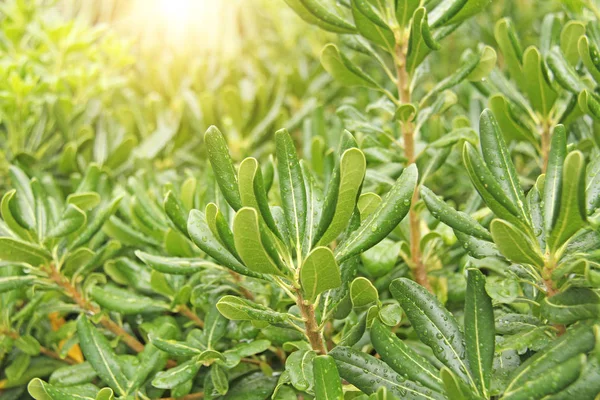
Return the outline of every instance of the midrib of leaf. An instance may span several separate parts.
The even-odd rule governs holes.
[[[477,354],[478,366],[478,372],[480,377],[482,393],[485,398],[487,398],[487,392],[484,379],[483,372],[483,366],[481,362],[481,356],[479,334],[479,323],[477,301],[477,297],[475,294],[473,297],[473,305],[475,325],[475,334]]]
[[[292,200],[294,216],[296,236],[296,244],[298,251],[298,257],[301,257],[299,250],[300,248],[300,236],[298,214],[297,209],[295,188],[294,188],[291,169],[289,164],[289,155],[286,148],[285,155],[286,153],[286,169],[290,185],[290,191]]]
[[[118,389],[121,395],[125,395],[126,394],[113,373],[113,372],[102,351],[99,343],[98,343],[96,338],[93,332],[89,332],[91,333],[91,338],[96,348],[97,350],[98,348],[98,353],[110,376],[117,389]]]
[[[442,381],[439,377],[439,376],[433,374],[418,361],[420,360],[415,359],[408,353],[407,353],[400,348],[399,349],[402,353],[406,357],[412,361],[416,364],[421,366],[424,372],[435,380],[441,383],[442,383]]]
[[[300,367],[301,367],[302,375],[304,379],[308,384],[310,387],[310,380],[306,375],[304,366],[305,364],[305,359],[308,355],[313,354],[309,351],[308,351],[302,356]]]

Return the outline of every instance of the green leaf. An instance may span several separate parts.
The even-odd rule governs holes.
[[[497,56],[496,52],[492,47],[488,46],[484,46],[481,51],[481,55],[478,63],[474,70],[468,75],[467,80],[474,82],[479,81],[486,78],[494,68],[496,66]]]
[[[180,199],[177,198],[175,194],[170,190],[165,196],[164,200],[163,205],[165,212],[175,227],[184,235],[188,238],[188,213]]]
[[[197,359],[201,356],[197,356],[173,368],[163,371],[157,372],[152,382],[152,386],[162,389],[172,389],[194,378],[203,364]]]
[[[99,205],[101,201],[101,197],[98,193],[94,192],[83,192],[81,193],[73,193],[67,196],[67,204],[75,206],[83,210],[90,210],[94,208]]]
[[[311,390],[314,383],[313,362],[316,356],[315,352],[311,350],[297,350],[288,357],[285,364],[285,369],[288,373],[292,384],[297,390],[304,391]]]
[[[33,240],[33,237],[29,231],[21,226],[17,221],[13,214],[12,208],[14,208],[12,205],[13,201],[16,201],[15,198],[16,191],[14,189],[9,191],[2,197],[1,208],[2,219],[10,230],[20,237],[27,240]]]
[[[479,224],[476,220],[466,213],[458,211],[449,206],[435,195],[431,190],[424,186],[421,186],[420,193],[426,205],[431,212],[433,216],[452,228],[469,235],[485,240],[491,241],[492,238],[489,232]]]
[[[340,263],[355,255],[362,253],[381,241],[394,229],[407,214],[411,205],[411,201],[417,182],[417,170],[416,165],[412,164],[406,168],[386,195],[377,209],[364,220],[356,231],[342,242],[335,250],[336,260]]]
[[[539,375],[527,381],[527,384],[517,387],[510,391],[507,389],[504,393],[502,399],[509,400],[536,398],[545,398],[545,396],[555,393],[566,387],[577,379],[586,361],[585,355],[581,354],[558,364],[548,370],[543,375]]]
[[[318,0],[285,0],[289,7],[293,9],[302,19],[311,24],[316,25],[325,30],[337,33],[355,33],[355,27],[331,11]]]
[[[152,298],[137,294],[131,291],[114,286],[109,285],[102,288],[97,286],[93,287],[90,292],[91,298],[102,307],[112,311],[116,311],[124,315],[133,315],[143,313],[149,313],[165,311],[169,309],[168,304],[152,299]]]
[[[452,371],[446,367],[443,367],[440,372],[440,375],[444,385],[446,395],[447,395],[449,400],[467,400],[474,397],[473,395],[465,385],[464,382],[460,381],[456,375]]]
[[[82,315],[77,319],[77,332],[81,349],[86,359],[92,366],[102,380],[120,395],[125,395],[128,382],[121,368],[121,365],[116,355],[110,347],[108,340],[96,330],[86,316]]]
[[[254,208],[243,207],[237,213],[234,219],[233,226],[233,232],[236,248],[245,265],[251,270],[258,273],[265,274],[282,275],[276,263],[272,260],[263,243],[259,226],[259,221],[257,212]]]
[[[444,399],[445,396],[436,392],[424,390],[422,386],[398,374],[384,362],[373,357],[363,352],[344,346],[338,346],[331,351],[329,355],[334,358],[337,365],[340,376],[351,384],[355,386],[367,395],[374,393],[381,387],[385,387],[392,395],[400,399],[415,400],[421,400]]]
[[[321,63],[326,71],[335,79],[339,81],[341,84],[349,86],[363,86],[368,88],[377,89],[379,86],[376,81],[354,64],[333,44],[328,44],[323,48],[321,55]]]
[[[6,277],[0,277],[0,293],[2,293],[13,290],[23,287],[31,285],[35,282],[36,278],[35,276],[10,276]]]
[[[276,132],[275,137],[276,145],[277,167],[282,205],[286,219],[288,230],[292,236],[290,239],[292,244],[299,248],[303,240],[305,229],[307,206],[306,189],[303,174],[298,159],[295,147],[291,137],[287,131],[284,129]]]
[[[508,70],[511,76],[517,83],[519,87],[527,87],[522,69],[522,65],[523,52],[512,22],[509,19],[505,18],[498,21],[495,26],[494,33],[495,38],[502,52],[502,54]]]
[[[558,366],[564,365],[569,360],[593,349],[595,342],[593,331],[589,326],[581,325],[575,328],[567,330],[567,332],[552,342],[545,348],[526,360],[519,368],[514,371],[511,381],[506,388],[505,393],[516,392],[528,387],[530,382],[539,377],[544,378],[547,374]],[[551,380],[545,383],[551,387]]]
[[[221,298],[218,302],[216,306],[220,313],[227,318],[231,320],[248,320],[265,321],[274,324],[279,324],[284,322],[288,319],[285,314],[277,312],[258,304],[235,296],[228,295]]]
[[[581,79],[575,70],[565,59],[559,48],[556,45],[546,56],[546,62],[555,79],[563,88],[572,93],[577,94],[587,88],[585,84]]]
[[[9,166],[9,174],[12,185],[16,189],[15,202],[11,204],[14,206],[13,210],[14,216],[17,221],[23,228],[31,230],[35,229],[36,216],[35,207],[35,200],[30,181],[26,174],[19,168],[15,166]]]
[[[118,196],[108,204],[98,210],[93,216],[89,218],[89,222],[86,226],[68,246],[68,250],[73,250],[89,242],[96,233],[98,233],[104,224],[115,211],[123,196]]]
[[[324,400],[343,400],[343,394],[341,380],[334,359],[330,356],[324,355],[315,357],[313,362],[314,380],[314,390],[316,398]]]
[[[396,19],[401,29],[408,27],[416,9],[419,7],[420,2],[409,0],[397,0],[395,4],[395,9]]]
[[[352,0],[351,5],[354,22],[358,31],[362,36],[371,41],[386,49],[389,53],[393,53],[395,44],[395,39],[394,34],[390,28],[374,8],[371,1],[365,0]]]
[[[242,207],[236,172],[230,155],[227,146],[225,138],[221,132],[214,126],[210,126],[204,135],[204,139],[209,159],[216,179],[222,193],[228,203],[236,210]]]
[[[580,320],[589,319],[598,319],[600,316],[600,295],[594,290],[587,288],[582,288],[572,287],[567,290],[551,297],[547,297],[542,301],[541,308],[542,316],[551,322],[561,324],[571,324]]]
[[[52,257],[48,251],[38,246],[18,239],[14,239],[6,237],[0,237],[0,260],[21,263],[26,263],[36,267],[45,264],[50,261]]]
[[[430,31],[427,12],[424,7],[419,7],[414,13],[412,20],[406,59],[406,66],[405,68],[409,75],[413,75],[417,67],[421,64],[425,57],[429,54],[431,50],[438,50],[440,46],[433,37]]]
[[[566,23],[563,28],[560,35],[560,49],[568,63],[574,66],[579,62],[578,45],[579,40],[585,33],[585,26],[582,22],[570,20]]]
[[[277,227],[269,206],[268,201],[267,194],[265,190],[261,171],[258,162],[255,158],[247,158],[240,164],[238,177],[241,200],[243,206],[254,208],[260,215],[270,230],[282,240],[283,238]]]
[[[147,265],[156,271],[168,274],[181,275],[190,275],[210,267],[216,266],[211,262],[202,260],[203,259],[189,258],[163,257],[154,255],[137,250],[134,254]]]
[[[317,246],[327,245],[338,237],[346,228],[351,217],[354,212],[366,170],[366,161],[363,153],[358,149],[352,148],[345,151],[342,156],[340,163],[340,172],[339,187],[337,191],[337,198],[334,212],[329,223],[326,227],[319,226],[319,231],[326,228],[325,232],[320,236]]]
[[[399,278],[391,282],[390,289],[391,294],[400,303],[420,340],[427,345],[434,351],[434,355],[461,379],[468,383],[475,388],[475,384],[466,364],[466,348],[464,342],[464,337],[450,311],[445,309],[435,297],[420,285],[405,278]]]
[[[68,400],[89,399],[93,399],[93,397],[83,397],[85,396],[71,394],[69,388],[59,388],[53,385],[47,383],[38,378],[33,378],[26,387],[31,397],[37,400]]]
[[[370,335],[373,346],[383,361],[399,374],[406,377],[412,381],[419,382],[425,386],[437,392],[443,392],[442,382],[438,375],[438,370],[426,359],[417,353],[401,340],[387,327],[376,319],[371,328]]]
[[[502,255],[513,262],[529,264],[542,268],[544,265],[544,260],[537,243],[533,243],[530,238],[514,225],[506,221],[498,219],[494,219],[490,225],[491,234]]]
[[[229,388],[229,383],[226,371],[218,364],[213,364],[210,371],[210,375],[212,383],[217,392],[222,395],[226,394]]]
[[[301,267],[300,272],[300,280],[305,298],[311,302],[315,300],[318,295],[327,290],[337,288],[342,284],[341,279],[340,270],[330,249],[326,247],[317,247],[308,254]]]
[[[596,64],[595,60],[597,59],[598,50],[595,44],[594,44],[585,36],[581,36],[578,42],[578,51],[582,61],[586,68],[590,73],[593,77],[596,82],[600,82],[600,70]]]
[[[46,236],[49,238],[57,238],[66,236],[76,231],[86,224],[87,220],[87,216],[81,209],[74,205],[69,204],[57,222],[49,231]]]
[[[586,225],[585,183],[585,160],[583,154],[577,150],[568,154],[565,159],[562,174],[562,187],[560,201],[560,210],[553,228],[548,239],[548,245],[550,249],[555,250],[561,247],[566,242],[578,231]]]
[[[431,14],[432,22],[432,27],[438,27],[446,25],[458,24],[482,11],[487,6],[492,3],[492,0],[445,0],[438,4]]]
[[[241,274],[258,278],[262,278],[263,275],[250,270],[241,264],[213,235],[206,221],[204,213],[198,210],[191,210],[187,224],[189,234],[193,242],[203,251],[219,263],[236,272]]]
[[[528,220],[528,214],[525,208],[525,200],[523,191],[521,187],[515,167],[512,161],[511,156],[497,122],[494,116],[490,110],[486,109],[482,113],[479,120],[480,144],[484,159],[487,166],[492,175],[499,184],[506,196],[516,205],[521,219]]]
[[[587,201],[586,208],[588,215],[591,215],[595,210],[600,209],[600,153],[596,153],[596,155],[592,157],[586,169],[586,199]]]
[[[485,288],[486,280],[484,275],[477,269],[468,269],[467,288],[465,300],[465,312],[464,321],[467,357],[474,379],[478,386],[480,393],[487,399],[490,385],[494,355],[495,343],[495,334],[494,317],[492,301]]]
[[[503,134],[507,141],[526,141],[538,147],[538,139],[533,130],[516,117],[507,99],[501,94],[495,94],[490,97],[488,103],[490,108],[495,116]]]
[[[554,130],[552,136],[552,140],[544,182],[543,204],[544,224],[544,229],[547,233],[551,232],[558,218],[560,210],[560,203],[562,190],[563,176],[563,169],[565,158],[567,153],[566,142],[566,131],[563,125],[558,125]]]
[[[361,307],[366,306],[378,301],[378,291],[368,279],[361,277],[357,277],[352,283],[350,287],[350,295],[352,303],[354,307]]]
[[[537,48],[531,46],[525,52],[523,56],[523,65],[524,89],[533,108],[537,111],[544,117],[548,117],[555,102],[558,96],[556,92],[551,85],[544,66],[542,57]]]

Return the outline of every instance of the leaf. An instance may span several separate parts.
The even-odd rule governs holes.
[[[357,308],[366,306],[375,302],[378,301],[378,291],[368,279],[361,277],[357,277],[352,283],[350,287],[350,296],[353,306]]]
[[[118,359],[116,355],[110,347],[108,340],[96,330],[86,316],[82,315],[77,320],[77,332],[81,349],[86,359],[92,366],[101,379],[120,395],[125,395],[128,384],[127,380],[122,370]]]
[[[410,0],[398,0],[395,5],[395,9],[396,19],[401,29],[409,26],[410,21],[413,16],[415,11],[419,6],[419,2],[414,1]]]
[[[503,94],[495,94],[490,97],[488,102],[489,106],[497,120],[498,123],[504,136],[507,141],[526,141],[538,147],[538,138],[534,135],[533,130],[515,115],[511,105]]]
[[[503,189],[497,181],[484,163],[480,155],[469,143],[465,143],[463,150],[463,161],[471,181],[486,204],[497,216],[527,229],[527,222],[524,221],[517,207],[505,193]]]
[[[585,363],[586,359],[585,355],[581,354],[556,365],[543,374],[535,377],[527,382],[527,384],[514,388],[512,391],[506,390],[502,398],[508,400],[533,398],[542,398],[546,396],[557,392],[566,387],[577,379]]]
[[[491,241],[492,238],[489,232],[479,224],[476,220],[466,213],[457,211],[438,198],[431,190],[424,186],[421,186],[420,191],[421,196],[434,217],[452,228],[469,235],[485,240]]]
[[[152,381],[152,386],[162,389],[172,389],[194,378],[203,364],[197,359],[201,356],[197,356],[177,366],[167,370],[157,372]]]
[[[390,53],[392,53],[396,42],[395,39],[394,34],[390,28],[373,8],[372,2],[365,0],[352,0],[351,5],[354,22],[358,31],[362,36],[384,48]]]
[[[291,243],[299,248],[303,240],[305,229],[307,206],[306,189],[303,175],[292,139],[288,132],[284,129],[276,132],[275,137],[276,146],[277,166],[282,204],[286,220],[288,231],[292,234]]]
[[[568,154],[565,159],[562,174],[562,186],[560,202],[560,210],[555,224],[548,238],[548,245],[552,250],[556,250],[572,237],[576,232],[585,226],[586,222],[585,187],[585,162],[583,154],[577,150]]]
[[[474,70],[468,75],[467,80],[474,82],[479,81],[486,78],[493,69],[495,68],[497,59],[497,55],[495,51],[492,47],[488,46],[484,46],[481,51],[481,55],[478,63]]]
[[[512,22],[508,18],[503,18],[496,23],[494,31],[495,38],[502,52],[503,57],[511,76],[517,83],[519,87],[527,87],[522,70],[522,65],[523,52]]]
[[[560,36],[560,49],[568,63],[574,66],[579,62],[578,45],[579,40],[585,33],[585,25],[581,22],[572,20],[567,22],[562,29]]]
[[[321,55],[321,63],[326,71],[335,79],[345,86],[361,86],[374,89],[380,88],[376,81],[349,60],[344,54],[339,51],[338,47],[333,44],[328,44],[323,48]]]
[[[544,378],[550,371],[582,353],[590,351],[594,346],[595,341],[592,329],[589,326],[581,325],[575,328],[567,330],[567,332],[552,342],[541,351],[526,360],[519,368],[514,371],[511,381],[506,388],[505,393],[517,391],[527,387],[526,383],[531,382],[536,378],[540,377]]]
[[[337,365],[340,376],[351,384],[355,386],[367,395],[374,393],[381,387],[385,387],[392,395],[402,399],[412,400],[433,399],[444,399],[444,395],[434,392],[423,390],[422,386],[398,374],[385,363],[363,352],[344,346],[338,346],[331,351],[329,355],[334,358]]]
[[[214,267],[213,263],[199,259],[193,258],[182,258],[157,256],[137,250],[134,254],[147,265],[156,271],[168,274],[181,275],[189,275],[205,269],[209,267]]]
[[[14,239],[6,237],[0,237],[0,260],[21,263],[26,263],[36,267],[45,264],[51,260],[51,255],[47,250],[35,245],[18,239]]]
[[[204,136],[204,140],[206,147],[208,156],[216,179],[222,193],[226,200],[233,209],[237,210],[242,207],[236,172],[230,155],[228,150],[225,138],[221,132],[214,126],[210,126]]]
[[[558,96],[555,90],[550,84],[542,57],[537,48],[530,46],[525,52],[523,56],[523,69],[524,85],[523,87],[533,108],[543,116],[548,117],[555,102]]]
[[[431,35],[427,12],[424,7],[419,7],[413,14],[408,46],[406,60],[406,70],[411,77],[417,68],[431,50],[438,50],[440,46]]]
[[[11,203],[14,207],[12,211],[14,216],[17,221],[23,228],[31,230],[35,229],[36,214],[35,211],[35,200],[30,181],[26,174],[19,168],[15,166],[9,166],[9,174],[12,185],[16,189],[15,198],[15,202]]]
[[[506,221],[498,219],[494,219],[490,225],[491,233],[495,243],[503,255],[512,262],[530,264],[542,268],[544,265],[543,257],[537,244],[532,242],[522,231],[512,224]]]
[[[27,389],[32,398],[39,400],[65,400],[88,399],[93,399],[93,397],[87,397],[71,394],[69,388],[60,388],[45,382],[38,378],[33,378],[27,386]]]
[[[265,321],[274,324],[279,324],[287,321],[287,317],[285,314],[276,312],[268,308],[253,302],[234,296],[228,295],[221,298],[218,302],[216,306],[220,313],[225,317],[231,320],[250,320]]]
[[[76,231],[86,224],[87,220],[87,216],[81,209],[76,206],[69,204],[57,222],[49,231],[46,236],[49,238],[57,238],[66,236]]]
[[[593,77],[596,82],[600,81],[600,70],[594,61],[596,59],[598,52],[596,45],[586,36],[581,36],[578,41],[578,51],[582,61],[586,68],[590,73]]]
[[[321,2],[320,0],[285,0],[289,7],[293,9],[302,19],[309,23],[316,25],[325,30],[337,33],[355,33],[355,27],[337,15],[328,10]]]
[[[229,383],[226,371],[218,364],[213,364],[210,371],[210,375],[212,383],[217,392],[222,395],[226,394],[229,388]]]
[[[465,385],[464,382],[460,381],[455,374],[453,374],[451,370],[444,366],[439,373],[444,384],[445,391],[447,395],[449,400],[467,400],[474,397],[473,395]]]
[[[338,288],[341,284],[341,277],[339,267],[336,262],[332,252],[328,247],[317,247],[309,253],[307,257],[304,261],[300,269],[300,280],[305,298],[311,302],[315,300],[318,295],[327,290]]]
[[[434,351],[434,355],[461,379],[475,387],[474,383],[466,363],[466,351],[463,336],[453,316],[428,291],[416,283],[404,278],[400,278],[392,281],[390,288],[391,295],[400,303],[420,340],[427,345]]]
[[[101,197],[98,193],[94,192],[79,192],[77,193],[73,193],[67,196],[67,204],[75,206],[82,210],[90,210],[94,208],[99,205],[101,201]]]
[[[381,242],[361,254],[361,259],[364,269],[368,276],[375,278],[381,277],[391,272],[396,265],[401,251],[401,243],[387,239],[383,239]]]
[[[117,207],[123,196],[119,196],[115,198],[108,204],[98,210],[93,216],[89,218],[89,222],[77,236],[68,246],[68,250],[73,250],[89,242],[96,233],[98,233],[108,218],[116,211]]]
[[[265,190],[261,171],[258,162],[255,158],[247,158],[240,164],[238,177],[242,206],[254,208],[260,215],[270,230],[282,240],[283,238],[277,227],[269,206],[267,195]]]
[[[233,226],[233,231],[235,246],[241,258],[246,266],[251,270],[258,273],[265,274],[282,275],[278,268],[277,264],[272,260],[265,247],[262,241],[257,212],[252,208],[244,207],[239,210],[234,219]]]
[[[164,200],[163,205],[165,212],[174,226],[176,228],[184,235],[187,237],[189,236],[188,231],[188,213],[180,199],[178,199],[172,191],[168,191],[166,195]]]
[[[313,362],[314,380],[315,378],[314,387],[315,397],[319,399],[328,400],[343,400],[343,394],[341,380],[334,360],[331,356],[325,355],[315,357]]]
[[[577,94],[586,89],[586,86],[578,75],[574,68],[568,64],[560,50],[556,45],[546,56],[546,62],[553,75],[555,80],[565,89],[570,92]]]
[[[588,215],[591,215],[595,210],[600,208],[600,154],[598,153],[592,157],[586,169],[586,199],[587,201],[586,208]]]
[[[431,13],[432,23],[432,27],[439,27],[444,25],[448,25],[460,23],[474,15],[480,12],[493,2],[490,0],[445,0],[440,3],[437,6]]]
[[[304,391],[312,391],[312,387],[314,383],[313,362],[316,356],[315,352],[311,350],[297,350],[290,355],[286,360],[285,369],[288,372],[291,383],[297,390]]]
[[[152,298],[137,294],[131,291],[114,286],[108,285],[103,288],[95,286],[91,289],[90,294],[91,298],[102,307],[112,311],[116,311],[124,315],[133,315],[143,313],[149,313],[165,311],[169,309],[168,304],[152,299]]]
[[[339,187],[337,191],[337,197],[335,210],[325,231],[320,237],[317,246],[327,245],[338,237],[345,229],[355,209],[362,185],[366,170],[366,161],[363,153],[358,149],[352,148],[345,151],[342,156],[340,163],[340,172]],[[326,227],[319,226],[319,232]]]
[[[19,289],[19,288],[31,285],[35,282],[36,278],[35,276],[9,276],[7,277],[0,277],[0,293],[2,293],[13,290]]]
[[[559,213],[563,179],[563,169],[565,158],[567,153],[566,142],[566,131],[563,125],[558,125],[554,130],[552,136],[552,140],[544,182],[543,203],[544,225],[544,229],[547,233],[551,232],[556,223]]]
[[[394,229],[407,214],[411,205],[411,201],[417,182],[417,170],[416,165],[412,164],[406,168],[386,195],[377,209],[364,220],[356,231],[342,242],[335,250],[336,260],[340,263],[355,255],[362,253],[381,241]]]
[[[486,279],[479,269],[469,269],[467,279],[467,289],[465,299],[465,313],[464,320],[467,358],[475,381],[483,397],[487,398],[490,387],[495,346],[494,317],[492,301],[485,288]]]
[[[546,297],[541,304],[541,313],[543,317],[554,323],[565,324],[565,325],[574,323],[580,320],[591,319],[597,319],[600,315],[600,295],[592,289],[572,287],[567,290],[550,297]]]
[[[214,238],[206,221],[204,214],[198,210],[191,210],[187,225],[189,234],[193,242],[202,250],[211,257],[221,264],[234,271],[241,274],[258,278],[262,278],[262,275],[250,270],[240,263],[231,253],[226,250],[218,240]]]
[[[528,214],[525,208],[525,198],[509,151],[496,120],[490,109],[487,109],[482,112],[479,122],[480,140],[480,145],[486,165],[494,178],[499,184],[505,194],[516,206],[522,220],[528,220]]]
[[[406,377],[412,381],[419,382],[425,386],[437,392],[442,393],[443,389],[442,382],[438,375],[438,371],[428,360],[424,358],[412,349],[395,335],[392,331],[376,319],[371,328],[370,335],[373,346],[383,361],[399,374]]]

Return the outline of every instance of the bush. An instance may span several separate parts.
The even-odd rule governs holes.
[[[481,0],[383,1],[351,0],[285,0],[286,5],[257,0],[251,13],[238,3],[232,5],[242,38],[237,57],[179,52],[134,42],[93,5],[74,7],[77,2],[8,1],[1,5],[1,145],[0,261],[0,398],[69,399],[298,399],[596,399],[600,393],[600,185],[599,9],[593,1],[494,2]],[[106,25],[84,22],[93,14]],[[118,11],[128,3],[109,2]]]

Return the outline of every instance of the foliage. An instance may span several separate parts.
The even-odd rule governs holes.
[[[594,1],[380,0],[286,0],[276,3],[258,0],[250,11],[240,2],[227,3],[242,38],[236,57],[166,48],[126,39],[134,30],[90,3],[9,0],[0,5],[2,62],[0,178],[0,399],[296,399],[596,399],[600,393],[600,121],[599,7]],[[114,0],[104,6],[124,10],[128,3]]]

